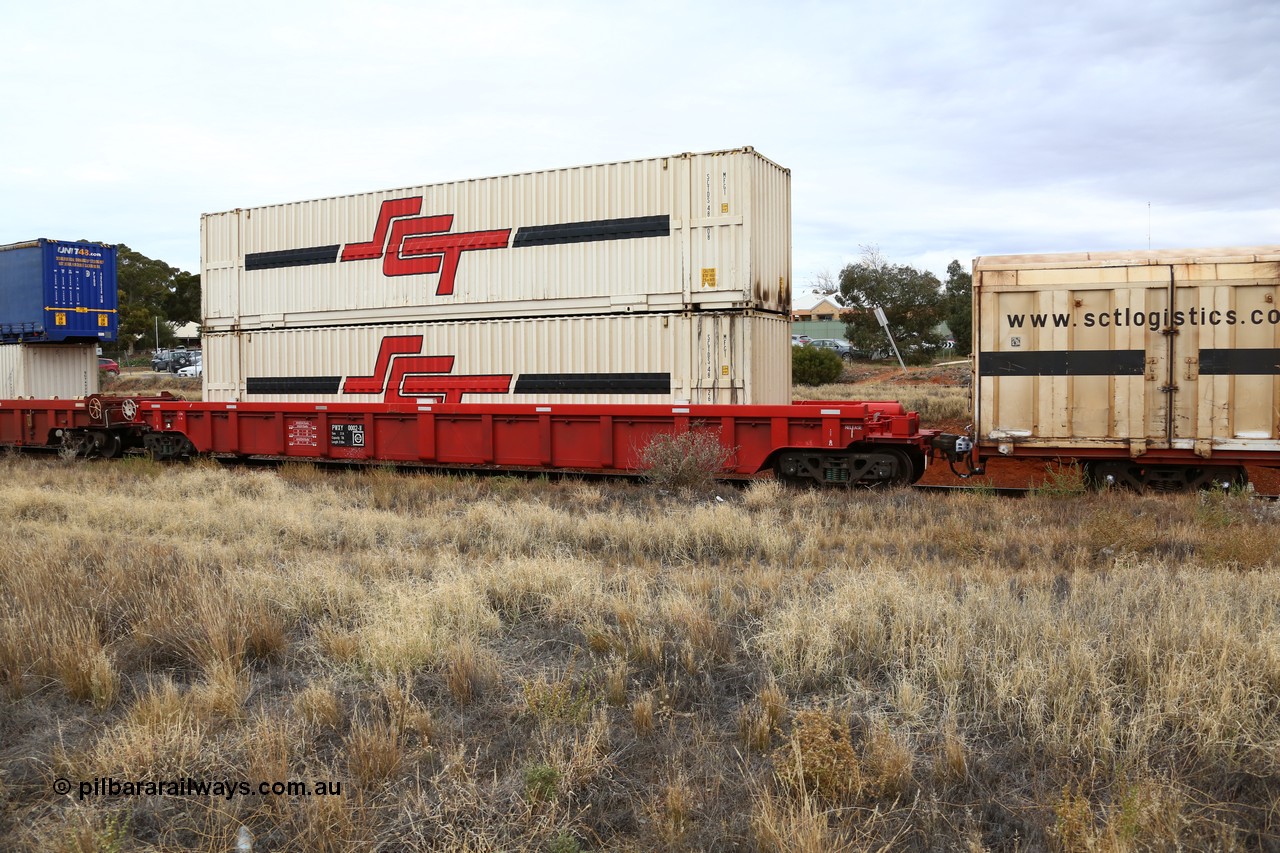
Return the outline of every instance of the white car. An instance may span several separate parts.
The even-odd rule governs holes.
[[[193,363],[185,367],[178,369],[177,374],[180,377],[202,377],[202,359],[198,358]]]

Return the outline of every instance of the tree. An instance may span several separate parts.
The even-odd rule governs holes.
[[[174,277],[172,283],[173,289],[166,301],[164,306],[170,321],[180,325],[201,321],[201,294],[199,274],[180,271]]]
[[[943,342],[936,328],[944,319],[941,283],[933,273],[908,266],[889,264],[874,247],[863,247],[861,260],[844,268],[840,274],[840,302],[849,309],[842,316],[846,324],[846,337],[856,348],[869,350],[884,349],[888,343],[873,311],[877,306],[884,311],[896,344],[904,359],[916,363],[927,361]]]
[[[817,295],[821,297],[831,296],[835,294],[839,291],[839,286],[831,272],[828,270],[823,270],[815,275],[814,284],[814,289]]]
[[[161,261],[151,259],[120,243],[118,247],[119,327],[119,343],[129,354],[154,342],[158,328],[161,345],[170,344],[174,341],[174,326],[200,320],[200,276],[184,272]]]
[[[957,354],[966,355],[972,351],[972,275],[966,272],[958,260],[952,260],[947,269],[948,277],[943,289],[945,321],[953,335]]]

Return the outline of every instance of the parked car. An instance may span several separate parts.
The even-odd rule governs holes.
[[[181,377],[198,377],[202,376],[202,358],[200,353],[195,353],[193,362],[187,366],[182,367],[177,370],[177,375]]]
[[[98,357],[98,364],[99,370],[106,373],[109,377],[114,378],[118,376],[120,372],[120,368],[118,362],[114,359],[103,357]]]
[[[866,358],[868,354],[863,351],[855,349],[847,341],[838,339],[813,339],[809,345],[831,350],[837,353],[845,362]]]
[[[812,339],[807,335],[801,334],[797,335],[793,334],[791,337],[791,342],[793,346],[806,346],[810,344]]]
[[[192,364],[198,351],[187,350],[184,346],[170,350],[157,350],[152,358],[152,367],[153,371],[176,373],[182,368]]]

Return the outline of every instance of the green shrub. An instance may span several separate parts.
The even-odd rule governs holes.
[[[560,772],[554,767],[546,763],[538,763],[524,767],[523,775],[526,797],[532,802],[542,802],[549,801],[555,798],[561,778]]]
[[[839,355],[832,350],[819,347],[801,346],[792,346],[793,370],[793,383],[816,386],[833,382],[842,374],[843,364]]]

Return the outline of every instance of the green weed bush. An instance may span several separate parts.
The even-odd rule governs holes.
[[[841,374],[843,370],[842,360],[834,351],[818,347],[792,346],[792,361],[793,383],[802,385],[817,386],[835,381]]]

